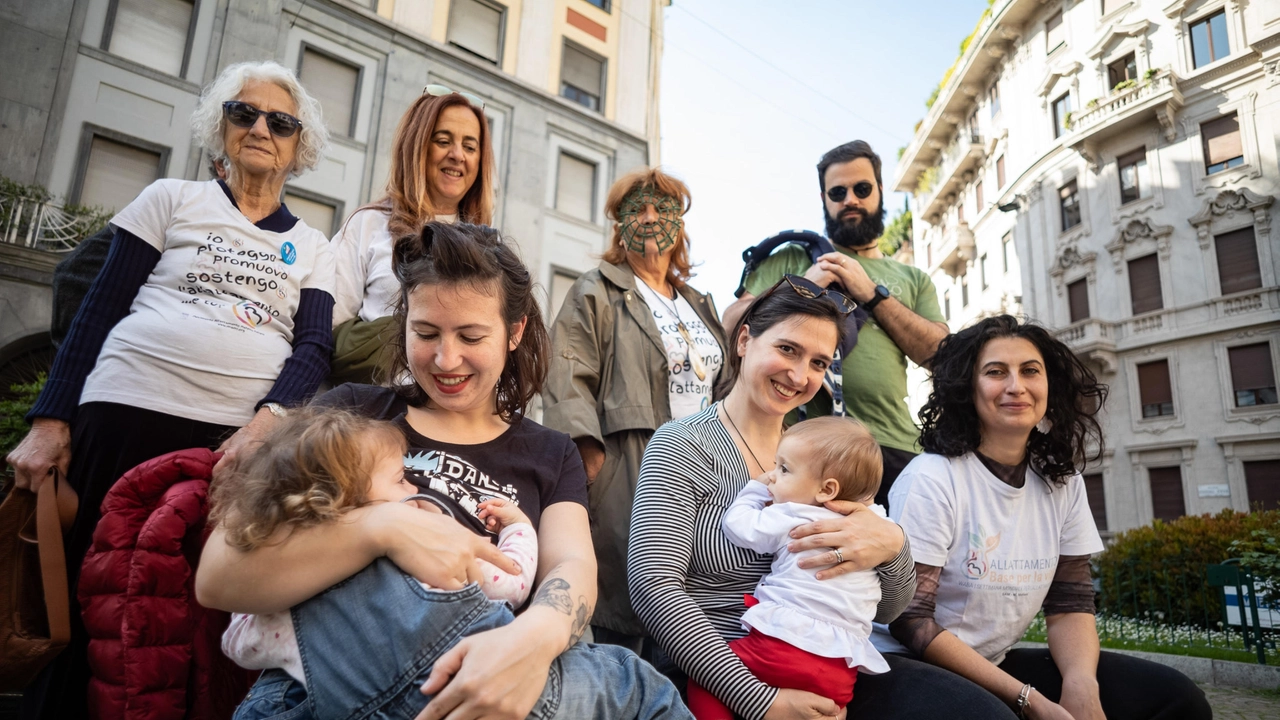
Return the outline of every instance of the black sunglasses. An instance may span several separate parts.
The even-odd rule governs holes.
[[[832,186],[826,192],[826,196],[833,202],[840,203],[846,199],[850,187],[842,186]],[[860,199],[866,199],[872,192],[874,188],[872,183],[866,181],[862,181],[850,186],[855,196]]]
[[[238,101],[223,102],[224,115],[229,122],[236,126],[243,128],[252,128],[260,115],[265,115],[268,130],[275,136],[287,138],[292,136],[302,127],[302,123],[296,118],[288,114],[276,111],[270,112],[263,111],[247,103]]]
[[[837,289],[831,288],[824,288],[801,276],[787,274],[765,295],[774,291],[785,284],[801,297],[808,299],[818,299],[825,296],[835,303],[838,310],[844,317],[850,315],[857,307],[855,302]]]

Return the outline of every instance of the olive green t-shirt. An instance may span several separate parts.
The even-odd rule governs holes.
[[[872,317],[859,332],[857,345],[849,357],[843,360],[843,393],[848,413],[865,423],[881,445],[910,452],[918,452],[917,441],[920,433],[907,408],[906,356]],[[863,258],[837,245],[839,251],[857,260],[875,283],[887,287],[894,298],[926,320],[943,322],[934,285],[924,271],[888,258],[876,259]],[[785,274],[802,275],[812,264],[807,253],[798,246],[784,247],[768,258],[747,279],[745,291],[757,296],[769,289]],[[813,417],[830,414],[833,402],[827,393],[821,391],[807,407],[808,416]]]

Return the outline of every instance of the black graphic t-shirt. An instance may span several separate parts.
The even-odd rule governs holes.
[[[407,402],[389,388],[349,383],[333,389],[315,400],[316,405],[346,409],[368,417],[392,421],[402,430],[408,442],[405,464],[407,478],[416,485],[445,495],[474,515],[480,502],[492,498],[503,498],[516,504],[529,518],[534,527],[539,528],[540,515],[546,507],[559,502],[574,502],[586,507],[588,502],[585,473],[577,448],[567,434],[552,430],[526,418],[519,418],[500,436],[486,443],[461,445],[437,441],[415,431],[406,420]]]

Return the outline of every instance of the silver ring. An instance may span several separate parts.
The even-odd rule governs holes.
[[[844,559],[841,550],[838,548],[833,549],[837,559],[837,564],[840,564],[844,562]]]

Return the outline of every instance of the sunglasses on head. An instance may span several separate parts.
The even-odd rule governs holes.
[[[482,98],[472,93],[454,90],[446,86],[438,84],[427,84],[423,90],[423,94],[434,97],[438,97],[456,93],[460,95],[473,105],[482,110],[485,108],[485,103]]]
[[[801,276],[787,274],[766,294],[771,293],[784,286],[788,286],[798,295],[807,299],[818,299],[826,296],[835,304],[839,312],[844,316],[850,315],[856,308],[855,302],[836,288],[824,288]]]
[[[265,115],[267,128],[274,135],[280,137],[291,137],[302,127],[302,123],[296,118],[288,114],[276,111],[268,112],[263,111],[247,103],[238,101],[223,102],[224,117],[233,125],[243,128],[250,128],[254,126],[259,116]]]
[[[866,199],[872,192],[875,186],[871,183],[866,181],[862,181],[850,186],[834,186],[829,188],[826,192],[827,197],[833,202],[839,203],[845,200],[850,189],[858,199]]]

